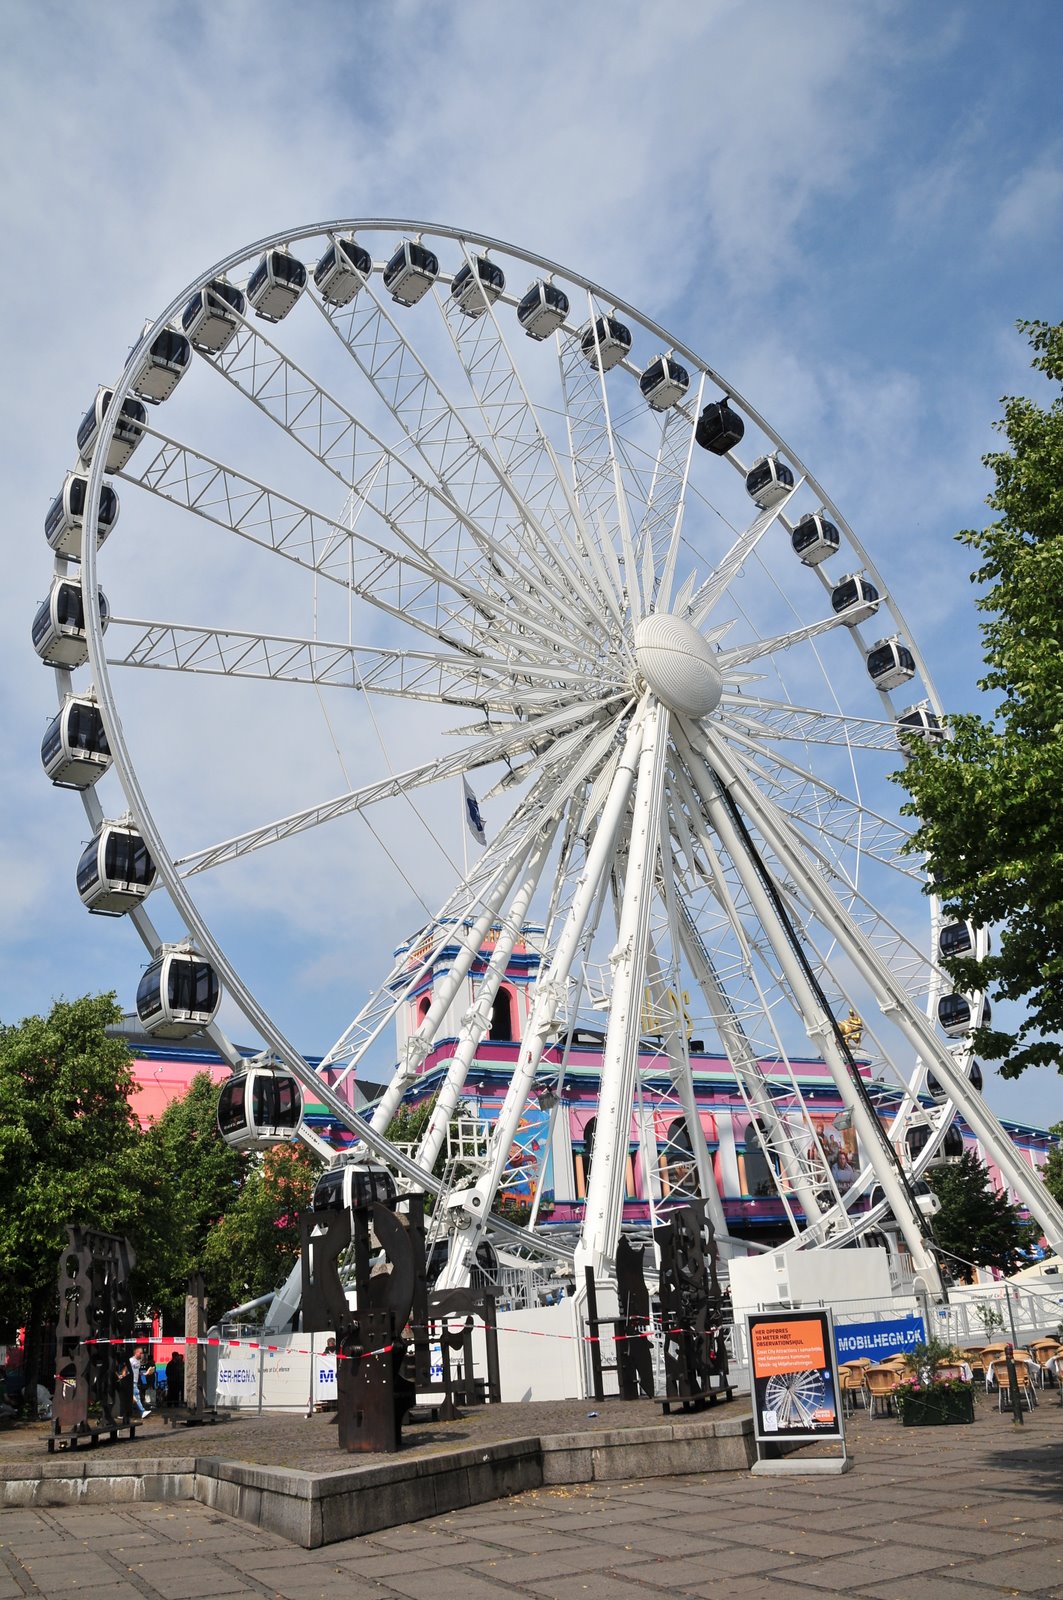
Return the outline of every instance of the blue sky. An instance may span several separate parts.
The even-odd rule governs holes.
[[[8,580],[2,589],[3,725],[9,742],[0,845],[3,899],[0,1019],[46,1009],[55,996],[113,987],[129,1007],[143,956],[131,930],[85,916],[72,885],[84,825],[76,799],[48,787],[37,754],[55,690],[29,647],[29,624],[50,577],[41,519],[70,462],[72,433],[97,383],[116,375],[142,322],[212,260],[269,231],[329,217],[409,216],[461,225],[532,248],[600,281],[676,332],[737,383],[827,485],[896,591],[948,706],[978,706],[979,644],[967,556],[951,535],[981,521],[998,397],[1035,386],[1017,317],[1058,318],[1063,229],[1063,127],[1058,106],[1063,10],[1054,0],[949,4],[763,0],[667,7],[621,3],[525,6],[231,3],[6,7],[0,19],[7,288],[2,305]],[[998,1112],[1041,1122],[1063,1117],[1061,1079],[1034,1075],[989,1091]],[[280,979],[295,927],[313,925],[312,905],[293,918],[254,905],[257,970]],[[307,1052],[332,1039],[328,959],[320,958],[321,981],[290,1020]],[[197,806],[212,786],[212,754],[190,740],[185,780]]]

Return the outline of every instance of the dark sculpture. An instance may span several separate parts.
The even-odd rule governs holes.
[[[333,1331],[336,1336],[339,1443],[347,1452],[400,1450],[402,1426],[418,1394],[444,1396],[437,1414],[448,1420],[457,1415],[456,1406],[500,1400],[495,1303],[489,1291],[470,1289],[428,1295],[422,1193],[411,1193],[396,1200],[393,1206],[377,1203],[330,1215],[308,1214],[302,1218],[302,1325],[306,1332]],[[487,1376],[478,1380],[473,1373],[472,1331],[477,1317],[485,1327]],[[353,1250],[354,1310],[350,1306],[340,1276],[340,1262]],[[432,1382],[432,1343],[441,1346],[442,1382]],[[373,1266],[374,1248],[382,1248],[388,1267]],[[462,1327],[451,1328],[450,1319],[463,1317]],[[451,1356],[460,1352],[460,1361],[452,1368]]]
[[[621,1399],[630,1400],[654,1395],[653,1357],[648,1336],[651,1325],[649,1293],[645,1282],[643,1260],[646,1244],[634,1247],[628,1238],[622,1236],[618,1244],[616,1257],[617,1289],[620,1313],[615,1334],[618,1377]]]
[[[340,1446],[348,1452],[393,1452],[401,1448],[401,1426],[412,1405],[420,1382],[427,1383],[430,1374],[427,1338],[415,1344],[411,1371],[403,1368],[410,1345],[410,1321],[424,1323],[427,1298],[422,1195],[416,1193],[396,1202],[396,1209],[378,1202],[331,1216],[325,1223],[315,1214],[301,1218],[303,1249],[303,1324],[306,1331],[334,1330],[337,1340],[337,1385]],[[355,1309],[349,1307],[339,1274],[340,1259],[351,1246],[354,1254]],[[373,1235],[383,1251],[390,1270],[372,1270]]]
[[[134,1435],[132,1380],[126,1346],[133,1344],[134,1310],[128,1282],[137,1257],[126,1239],[72,1224],[67,1226],[68,1244],[60,1256],[58,1282],[59,1314],[56,1351],[56,1382],[49,1452],[58,1441],[73,1445],[83,1440],[94,1445],[103,1434],[113,1441],[123,1429]]]
[[[717,1273],[717,1250],[713,1227],[706,1214],[704,1201],[696,1198],[674,1212],[653,1232],[660,1251],[659,1292],[664,1343],[666,1398],[662,1403],[666,1415],[677,1401],[684,1411],[700,1410],[720,1397],[730,1399],[726,1350],[723,1333],[724,1306]]]

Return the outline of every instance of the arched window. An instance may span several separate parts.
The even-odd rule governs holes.
[[[419,1001],[417,1007],[417,1021],[419,1025],[423,1021],[429,1010],[431,1005],[431,995],[425,995]]]
[[[743,1162],[745,1177],[745,1194],[757,1198],[774,1196],[777,1192],[772,1166],[766,1153],[763,1132],[756,1120],[751,1120],[745,1129]]]
[[[514,999],[512,992],[504,986],[500,986],[495,996],[493,1004],[489,1037],[490,1041],[512,1041],[514,1037],[513,1017]]]
[[[685,1116],[671,1121],[666,1131],[666,1142],[659,1155],[663,1194],[676,1193],[695,1195],[700,1194],[695,1156]]]

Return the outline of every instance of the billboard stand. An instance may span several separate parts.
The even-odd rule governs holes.
[[[814,1310],[777,1310],[747,1314],[754,1430],[758,1458],[750,1470],[755,1474],[802,1474],[841,1473],[851,1469],[851,1459],[847,1454],[831,1312],[826,1308]],[[841,1445],[841,1456],[786,1458],[781,1448],[815,1442],[836,1441]]]

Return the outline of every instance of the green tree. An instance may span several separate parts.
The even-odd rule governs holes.
[[[114,994],[57,1001],[47,1017],[33,1016],[0,1029],[0,1295],[5,1319],[27,1326],[26,1382],[36,1382],[42,1325],[54,1312],[59,1254],[66,1241],[66,1224],[73,1222],[129,1237],[140,1258],[156,1247],[166,1201],[165,1178],[147,1163],[140,1128],[128,1102],[133,1088],[129,1053],[122,1041],[106,1036],[105,1027],[122,1019]]]
[[[167,1326],[183,1330],[184,1300],[189,1273],[202,1268],[204,1247],[212,1231],[237,1200],[250,1160],[245,1153],[230,1148],[218,1133],[216,1119],[220,1085],[213,1083],[208,1072],[197,1073],[183,1096],[171,1102],[145,1135],[147,1163],[168,1177],[167,1223],[158,1253],[144,1266],[147,1300],[162,1310]]]
[[[238,1304],[273,1291],[284,1282],[300,1250],[299,1214],[308,1210],[320,1166],[313,1154],[301,1145],[284,1144],[266,1152],[249,1168],[239,1193],[225,1215],[208,1232],[202,1254],[210,1312],[215,1318]]]
[[[987,673],[978,686],[999,700],[992,720],[971,713],[946,718],[952,736],[938,747],[918,746],[899,777],[913,798],[904,811],[920,819],[911,848],[926,855],[930,874],[950,916],[999,930],[994,950],[985,960],[957,959],[944,963],[960,990],[991,989],[994,998],[1026,1003],[1026,1014],[1014,1033],[999,1026],[977,1030],[974,1045],[985,1057],[1002,1062],[1001,1075],[1015,1078],[1031,1065],[1063,1064],[1063,878],[1060,873],[1060,838],[1063,828],[1063,395],[1058,389],[1047,409],[1025,398],[1005,398],[1003,419],[996,424],[1009,446],[983,458],[996,479],[987,503],[999,518],[988,527],[956,535],[981,559],[971,579],[987,586],[976,604],[990,619],[982,624]],[[1035,351],[1033,366],[1058,387],[1063,381],[1063,324],[1019,323]]]
[[[1050,1151],[1041,1175],[1046,1188],[1059,1205],[1063,1205],[1063,1121],[1050,1126],[1049,1132],[1055,1136],[1059,1142]]]
[[[934,1243],[946,1254],[946,1266],[962,1278],[968,1275],[966,1263],[997,1269],[1009,1275],[1024,1264],[1023,1255],[1039,1238],[1039,1227],[1023,1219],[1020,1209],[994,1188],[988,1171],[973,1152],[967,1150],[959,1161],[932,1170],[925,1175],[942,1206],[933,1220]]]

